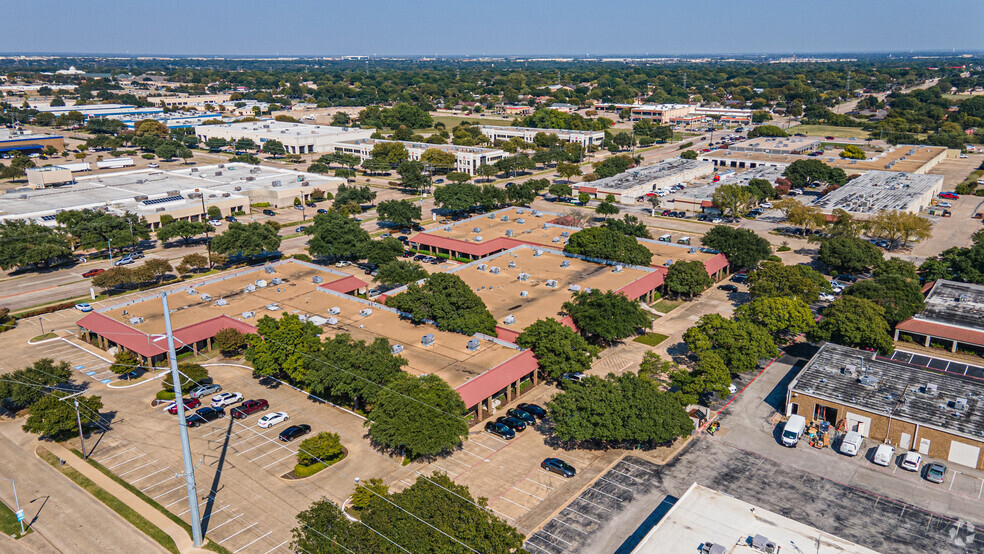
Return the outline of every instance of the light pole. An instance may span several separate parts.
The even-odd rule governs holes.
[[[77,397],[82,394],[82,390],[78,392],[64,397],[59,398],[59,400],[73,399],[74,408],[76,412],[78,428],[79,428],[81,449],[84,461],[87,459],[86,451],[84,445],[84,438],[79,409],[79,405]]]
[[[113,266],[113,263],[111,246],[112,238],[108,239],[108,250],[109,254],[110,268],[114,267]]]
[[[20,525],[21,535],[25,534],[25,530],[23,522],[23,515],[21,510],[19,507],[19,503],[17,495],[16,490],[14,479],[10,478],[1,478],[3,479],[11,481],[14,496],[16,513],[18,521]]]
[[[205,206],[204,191],[200,191],[201,193],[201,198],[203,213],[202,211],[201,221],[206,225],[205,229],[207,253],[209,265],[210,270],[212,266],[209,234],[207,229],[207,225],[209,225],[207,218],[207,211]]]

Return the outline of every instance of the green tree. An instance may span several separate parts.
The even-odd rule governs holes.
[[[556,197],[567,197],[571,196],[572,192],[570,185],[562,183],[555,183],[549,187],[548,192],[552,195]]]
[[[372,478],[367,481],[360,481],[356,486],[351,498],[350,504],[355,511],[360,512],[366,508],[374,496],[386,496],[389,491],[389,487],[385,485],[382,479],[376,478]]]
[[[392,237],[388,237],[383,239],[370,241],[365,245],[364,255],[369,263],[377,266],[396,261],[404,252],[404,243]]]
[[[846,295],[834,301],[823,312],[823,316],[816,327],[806,337],[813,342],[828,341],[847,346],[872,349],[883,355],[889,354],[894,348],[888,324],[884,317],[885,309],[870,300],[856,296]]]
[[[787,266],[778,261],[764,261],[759,268],[749,274],[748,282],[750,294],[753,298],[764,297],[787,297],[799,299],[810,305],[817,301],[820,293],[830,290],[829,282],[822,274],[805,265],[791,265]]]
[[[181,363],[177,366],[180,379],[179,383],[183,392],[188,391],[209,379],[209,374],[207,369],[201,365],[196,363]],[[162,389],[169,392],[173,391],[173,380],[171,372],[167,372],[161,382]]]
[[[430,276],[423,285],[410,284],[405,292],[388,298],[385,304],[409,315],[413,320],[420,321],[428,319],[434,321],[442,330],[472,335],[478,332],[495,336],[496,321],[478,295],[457,275],[445,273],[437,273]]]
[[[862,149],[855,145],[846,145],[843,149],[839,156],[842,158],[851,159],[862,160],[866,159],[866,155]]]
[[[218,137],[213,137],[206,140],[205,145],[209,150],[215,152],[220,150],[228,145],[226,139]]]
[[[580,335],[572,329],[552,319],[540,319],[524,329],[516,340],[516,344],[523,348],[531,348],[536,357],[541,374],[546,378],[555,379],[566,373],[585,372],[591,367],[592,360],[596,359],[600,350],[597,346],[591,345]]]
[[[403,161],[398,166],[397,171],[401,177],[401,182],[404,189],[416,191],[428,190],[431,186],[430,176],[424,174],[424,164],[418,161]]]
[[[766,200],[775,199],[779,197],[779,194],[768,180],[764,179],[751,179],[748,183],[747,188],[752,194],[755,200],[760,202]]]
[[[899,258],[892,257],[884,260],[875,267],[873,271],[873,277],[877,279],[884,276],[894,275],[899,276],[907,280],[918,281],[918,275],[916,266],[913,262]]]
[[[454,169],[456,164],[457,158],[453,152],[447,152],[443,150],[435,148],[428,148],[420,155],[420,161],[429,166],[435,169],[449,171]]]
[[[220,220],[222,217],[222,213],[220,208],[216,206],[209,206],[207,210],[207,215],[208,219],[213,220]]]
[[[571,178],[583,175],[582,171],[579,165],[567,162],[561,162],[557,164],[556,171],[559,176],[570,182]]]
[[[309,251],[312,255],[326,257],[334,259],[354,259],[360,257],[367,249],[371,240],[367,231],[361,228],[360,223],[335,211],[331,211],[326,214],[320,214],[314,217],[313,224],[306,231],[313,236],[309,242]]]
[[[409,458],[438,456],[460,446],[464,438],[468,437],[468,426],[464,416],[466,407],[458,394],[446,382],[436,375],[414,377],[401,372],[391,380],[389,386],[378,393],[374,409],[368,415],[367,424],[370,437],[374,443],[386,449],[396,451],[405,448],[405,455]],[[434,425],[435,418],[440,418],[441,425]]]
[[[633,237],[626,236],[606,227],[595,227],[581,230],[572,234],[564,248],[565,252],[582,255],[591,258],[597,258],[634,265],[649,266],[653,253],[640,243]]]
[[[743,217],[754,204],[756,200],[749,187],[744,186],[737,184],[724,184],[717,187],[712,196],[712,202],[716,208],[733,217]]]
[[[897,274],[880,273],[873,279],[861,280],[851,285],[844,291],[844,295],[853,296],[866,299],[876,303],[885,310],[884,317],[888,324],[893,327],[922,311],[925,307],[925,299],[918,279]]]
[[[353,340],[349,334],[343,333],[324,340],[321,348],[308,363],[307,384],[312,393],[317,394],[327,392],[334,396],[346,397],[352,399],[355,409],[361,409],[362,403],[371,405],[375,403],[379,393],[396,375],[401,373],[401,368],[407,364],[407,359],[392,354],[390,342],[383,338],[377,338],[371,343]]]
[[[133,270],[124,266],[113,267],[93,277],[91,281],[93,286],[105,289],[124,287],[134,284],[137,280]]]
[[[789,297],[772,297],[762,296],[738,307],[735,311],[735,321],[747,321],[764,329],[776,339],[781,340],[791,338],[810,330],[815,326],[815,317],[809,306],[802,299]]]
[[[579,330],[590,338],[609,344],[636,334],[642,329],[648,329],[651,325],[651,320],[647,312],[635,301],[629,299],[623,294],[611,291],[603,292],[596,289],[589,292],[575,292],[572,296],[572,300],[564,303],[561,308],[570,315]]]
[[[704,246],[724,253],[732,267],[741,268],[755,268],[759,262],[771,256],[771,247],[767,240],[748,229],[736,229],[728,226],[720,225],[714,227],[700,239]]]
[[[63,361],[56,364],[51,358],[43,358],[35,361],[31,366],[4,374],[4,380],[0,381],[0,404],[12,412],[17,412],[32,405],[43,397],[45,389],[70,381],[72,374],[71,365]]]
[[[67,439],[78,432],[76,410],[74,404],[76,400],[79,405],[78,416],[83,427],[88,427],[99,419],[99,411],[104,407],[100,396],[79,396],[70,401],[61,400],[62,393],[47,395],[31,405],[29,415],[22,428],[24,432],[32,433],[58,441]]]
[[[128,350],[120,348],[115,355],[113,364],[110,366],[110,370],[114,372],[115,374],[120,375],[134,371],[139,366],[139,361],[135,354]]]
[[[697,157],[697,152],[690,150],[686,150],[681,152],[679,157],[686,160],[695,160]]]
[[[27,222],[23,220],[15,219],[0,222],[0,242],[3,246],[0,250],[0,268],[7,270],[17,267],[36,266],[47,265],[59,259],[70,256],[72,252],[71,244],[64,234],[60,230],[42,225]]]
[[[497,175],[498,172],[496,168],[490,165],[482,164],[475,170],[476,174],[489,180]]]
[[[748,138],[753,138],[761,136],[768,137],[788,137],[788,134],[784,130],[777,126],[773,125],[761,125],[751,129],[747,134]]]
[[[434,201],[442,209],[453,212],[461,212],[469,210],[478,203],[481,189],[475,185],[467,183],[451,183],[436,189],[434,193]]]
[[[588,193],[583,192],[579,192],[578,196],[577,197],[578,201],[582,204],[585,205],[589,202],[591,197]]]
[[[714,393],[721,397],[728,397],[731,381],[731,373],[721,356],[712,351],[704,351],[699,353],[697,363],[692,371],[679,369],[670,373],[669,378],[672,385],[679,390],[675,393],[681,405],[695,404],[706,399],[709,394]]]
[[[253,151],[257,150],[257,145],[253,140],[246,138],[242,138],[235,141],[234,148],[237,151]]]
[[[190,269],[201,269],[209,266],[209,260],[205,255],[198,253],[194,253],[183,256],[181,264],[182,265]]]
[[[311,466],[318,463],[324,463],[329,465],[341,458],[344,454],[344,449],[342,445],[338,434],[330,432],[321,432],[302,441],[297,452],[297,463],[303,466]]]
[[[733,374],[740,374],[754,369],[759,360],[777,357],[779,353],[773,340],[766,329],[747,321],[728,320],[718,314],[706,314],[699,319],[697,325],[688,329],[684,334],[683,338],[689,349],[697,355],[705,351],[714,351],[720,356]]]
[[[237,329],[230,327],[221,330],[216,333],[214,337],[214,347],[225,357],[229,358],[236,357],[243,353],[248,345],[248,340],[247,335],[242,333]]]
[[[606,202],[600,202],[596,208],[596,212],[600,215],[607,216],[613,215],[617,215],[620,211],[618,207],[614,204],[606,201]]]
[[[186,245],[196,236],[215,231],[215,228],[211,224],[201,221],[174,220],[164,225],[160,226],[156,232],[157,239],[163,244],[175,238],[181,238]]]
[[[408,227],[416,225],[421,220],[421,208],[419,204],[406,200],[387,200],[379,203],[376,209],[380,220],[388,222],[397,227]]]
[[[429,274],[422,265],[416,262],[405,260],[396,260],[379,266],[375,281],[379,283],[390,286],[397,286],[421,280],[427,278]]]
[[[232,221],[225,232],[213,238],[211,244],[212,251],[226,255],[241,255],[250,257],[258,255],[264,252],[275,252],[280,248],[281,239],[275,227],[264,223],[254,222],[247,224]]]
[[[853,237],[833,237],[823,241],[818,252],[818,258],[834,272],[841,273],[861,273],[877,265],[883,261],[882,253],[877,247],[865,240]]]
[[[386,163],[392,168],[409,159],[409,154],[404,144],[400,142],[376,142],[371,153],[371,159]]]
[[[117,248],[135,245],[142,239],[150,239],[149,226],[144,218],[135,214],[128,212],[121,216],[90,209],[68,210],[56,214],[56,221],[73,239],[74,247],[78,249],[100,249],[106,247],[109,241]]]
[[[669,267],[665,279],[666,287],[672,292],[679,295],[686,295],[690,298],[701,293],[714,283],[702,262],[698,261],[677,261]]]
[[[818,159],[811,158],[797,160],[792,163],[784,170],[783,175],[789,181],[792,187],[802,187],[814,182],[818,182],[838,185],[842,185],[847,182],[847,176],[843,169],[839,168],[833,168]]]
[[[269,140],[263,143],[262,152],[269,154],[275,158],[283,155],[287,152],[282,142],[275,140]]]
[[[463,172],[453,171],[446,175],[446,179],[454,183],[464,183],[471,180],[471,176],[467,173]]]
[[[629,236],[643,238],[652,238],[646,225],[636,216],[625,214],[622,219],[607,219],[603,222],[603,226],[619,233]]]
[[[336,207],[350,203],[354,203],[359,205],[372,203],[378,194],[367,186],[349,186],[345,184],[340,184],[335,194],[334,201]]]
[[[163,160],[169,160],[175,157],[177,151],[176,147],[170,144],[166,143],[159,146],[155,149],[155,155],[159,158]]]
[[[245,355],[246,360],[252,363],[256,374],[274,376],[286,375],[296,383],[305,383],[310,354],[318,352],[321,347],[320,335],[321,329],[308,321],[302,322],[297,315],[285,313],[279,321],[269,316],[264,316],[257,321],[257,334],[248,335],[248,345]]]
[[[632,373],[624,373],[618,376],[611,374],[604,379],[592,376],[556,395],[548,402],[547,407],[555,425],[554,432],[562,441],[588,442],[617,445],[629,442],[650,446],[665,445],[680,437],[689,435],[695,429],[689,417],[675,398],[668,393],[661,392],[653,382]]]

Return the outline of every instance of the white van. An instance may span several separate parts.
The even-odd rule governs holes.
[[[690,245],[691,243],[691,237],[687,236],[677,239],[677,243],[683,245]]]
[[[855,431],[849,431],[843,438],[841,442],[840,453],[850,456],[856,456],[860,451],[862,446],[863,438],[861,434]]]
[[[888,444],[880,444],[876,450],[873,457],[873,463],[886,467],[890,465],[894,459],[895,451],[894,447]]]
[[[663,242],[672,242],[672,238],[670,234],[664,234],[658,238],[658,241]]]
[[[806,421],[804,417],[800,415],[792,415],[785,424],[781,437],[783,445],[790,447],[795,447],[795,446],[804,432],[806,425]]]

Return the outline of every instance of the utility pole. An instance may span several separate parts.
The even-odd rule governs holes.
[[[114,267],[113,266],[112,251],[111,246],[112,238],[108,239],[108,250],[109,254],[110,268]]]
[[[171,321],[166,292],[162,292],[161,296],[167,341],[168,353],[179,426],[184,466],[184,473],[189,501],[189,516],[192,528],[194,547],[200,547],[203,542],[201,523],[194,472],[194,465],[191,456],[190,442],[188,433],[181,387],[181,380],[178,370]]]
[[[19,501],[17,496],[15,483],[13,478],[2,478],[11,481],[12,485],[15,503],[16,514],[20,527],[22,536],[25,532],[23,521],[23,514],[19,506]]]
[[[76,412],[78,425],[80,436],[81,450],[84,460],[87,459],[86,451],[84,445],[84,438],[79,409],[79,405],[77,397],[82,394],[82,390],[78,392],[64,397],[59,398],[59,400],[73,399],[74,408]]]
[[[204,190],[201,193],[201,198],[203,213],[202,211],[201,221],[207,226],[208,225],[207,214],[204,197]],[[210,245],[209,234],[207,228],[205,226],[206,243],[208,260],[210,270],[212,266]]]

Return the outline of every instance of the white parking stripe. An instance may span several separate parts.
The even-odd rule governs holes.
[[[170,493],[178,490],[185,487],[187,485],[183,484],[177,487],[166,492],[160,494],[152,498],[155,500]]]
[[[599,480],[604,481],[608,483],[610,483],[620,488],[633,492],[633,490],[629,488],[614,481],[609,480],[604,478],[605,477],[600,477]]]
[[[582,497],[578,497],[575,501],[581,501],[586,502],[592,505],[605,510],[608,511],[614,511],[611,509],[588,500]]]
[[[211,517],[220,512],[230,507],[230,505],[227,505],[217,510],[214,510],[209,514],[203,518],[203,521],[210,519],[211,519]]]
[[[473,441],[475,440],[470,440],[471,444],[476,444],[474,445],[480,446],[489,450],[495,451],[497,449],[492,448],[480,443]]]
[[[261,442],[261,443],[246,450],[239,452],[237,452],[237,454],[242,455],[254,449],[269,443],[269,439],[266,440],[268,441]]]
[[[131,451],[136,449],[136,447],[132,447],[112,455],[106,458],[96,461],[101,464],[105,465],[105,462],[115,457]]]
[[[489,509],[490,509],[495,513],[502,517],[503,517],[512,521],[516,521],[515,519],[495,509],[490,507]]]
[[[269,554],[274,551],[278,549],[289,542],[289,539],[288,539],[266,552],[265,554]]]
[[[519,507],[525,509],[523,510],[529,511],[530,508],[528,508],[510,500],[504,497],[500,497],[496,500],[502,500]]]
[[[430,464],[436,467],[445,473],[450,475],[453,473],[451,472],[445,468],[435,463]]]
[[[590,487],[587,491],[599,493],[624,503],[625,500],[613,495],[604,492],[594,487]]]
[[[949,490],[952,490],[952,487],[955,481],[956,477],[959,473],[959,471],[954,471],[953,473],[953,477],[951,480],[950,487],[949,485]]]
[[[256,542],[272,533],[272,531],[268,531],[267,533],[254,540],[240,548],[232,552],[235,554]]]
[[[518,487],[514,486],[512,490],[516,490],[523,493],[542,501],[544,500],[544,499],[538,496],[528,492]]]
[[[171,480],[174,479],[178,478],[177,476],[173,476],[165,479],[147,487],[140,489],[142,492],[146,492],[146,491]]]
[[[263,469],[265,469],[282,461],[292,457],[296,455],[295,453],[291,453],[286,456],[282,458],[264,466],[263,465]]]
[[[208,437],[214,434],[219,433],[226,431],[226,428],[222,427],[220,427],[208,433],[203,435],[202,438]]]
[[[279,449],[280,448],[275,448],[271,450],[260,455],[250,459],[249,461],[252,462],[278,451]]]
[[[157,463],[156,460],[152,460],[152,461],[120,474],[117,476],[122,477],[128,474],[147,466]]]
[[[209,501],[211,497],[207,497],[199,503],[199,509]],[[187,513],[190,512],[190,505],[189,508],[182,512],[176,515],[180,516],[178,517],[182,516]]]
[[[254,522],[254,523],[247,527],[241,530],[234,534],[229,536],[222,540],[217,543],[221,544],[226,541],[251,528],[259,524],[257,523],[259,522]]]
[[[152,473],[148,474],[133,481],[130,481],[130,485],[134,484],[139,481],[151,476],[155,475],[163,471],[167,470],[167,468],[162,468]]]
[[[540,482],[532,480],[528,478],[524,478],[526,480],[539,485],[547,488],[550,490],[554,490],[554,488]]]
[[[243,514],[240,514],[232,518],[213,528],[208,528],[206,532],[210,533],[227,524],[243,516]]]
[[[559,518],[556,518],[552,520],[552,521],[566,526],[579,532],[579,533],[587,535],[588,533],[563,521],[563,520]]]
[[[589,519],[596,522],[596,523],[600,523],[600,522],[592,517],[577,511],[572,508],[568,506],[566,509]]]
[[[109,467],[106,468],[110,470],[111,470],[116,467],[120,466],[145,456],[144,452],[140,454],[123,462],[121,462]]]

